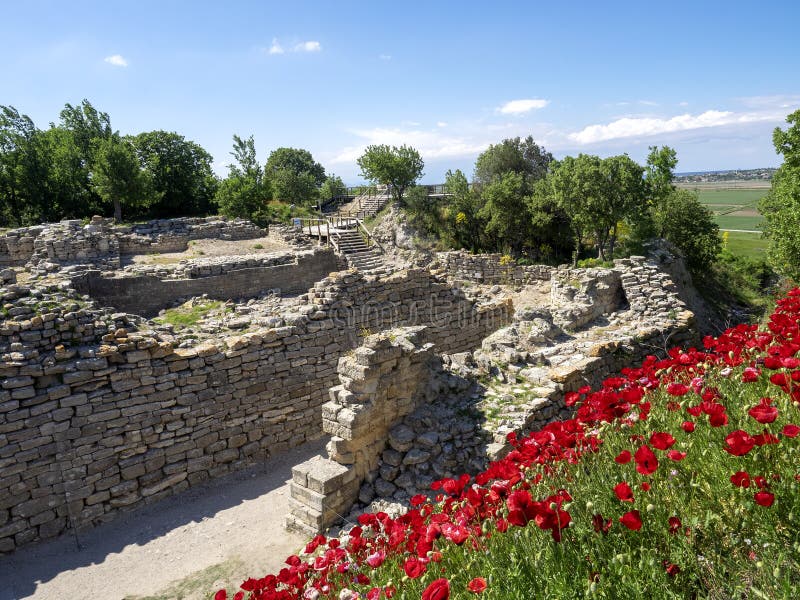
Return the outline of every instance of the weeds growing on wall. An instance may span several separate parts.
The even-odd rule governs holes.
[[[587,388],[566,394],[564,402],[577,408],[574,419],[552,423],[521,440],[511,434],[512,452],[477,476],[440,480],[433,485],[436,501],[414,496],[410,512],[394,520],[384,513],[367,514],[341,539],[314,538],[300,555],[289,557],[280,573],[246,580],[236,593],[217,592],[216,599],[415,598],[438,600],[479,596],[485,598],[795,598],[800,581],[800,357],[800,288],[779,301],[766,326],[740,325],[715,338],[706,337],[703,349],[672,349],[664,361],[649,356],[643,363],[605,381],[598,391]]]

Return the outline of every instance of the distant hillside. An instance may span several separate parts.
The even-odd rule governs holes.
[[[676,183],[714,182],[740,181],[770,181],[776,170],[775,168],[761,168],[759,169],[741,169],[720,171],[692,172],[676,174],[675,179]]]

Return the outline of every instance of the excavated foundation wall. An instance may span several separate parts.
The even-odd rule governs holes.
[[[336,379],[338,357],[357,346],[365,333],[402,325],[426,325],[424,340],[448,352],[459,352],[476,348],[485,336],[510,322],[513,307],[505,300],[480,306],[461,291],[424,270],[411,270],[380,277],[342,271],[316,283],[306,296],[305,315],[287,321],[287,325],[178,350],[149,331],[132,332],[124,315],[98,311],[87,306],[48,304],[46,310],[20,286],[0,291],[13,312],[0,326],[0,348],[4,349],[0,376],[0,552],[7,552],[34,540],[58,535],[69,527],[81,527],[107,520],[120,510],[150,502],[322,435],[321,407]]]
[[[208,275],[180,279],[164,278],[146,274],[132,274],[127,276],[105,275],[98,271],[89,271],[72,279],[75,289],[83,294],[87,294],[104,306],[112,306],[121,311],[151,317],[179,298],[206,295],[211,298],[222,300],[253,297],[266,290],[279,288],[282,294],[296,294],[306,291],[313,284],[341,267],[339,259],[331,249],[318,249],[313,251],[286,254],[284,264],[228,269],[218,265],[214,275],[209,268]]]

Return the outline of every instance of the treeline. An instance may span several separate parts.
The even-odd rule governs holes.
[[[643,242],[656,236],[669,240],[683,251],[692,271],[707,269],[721,251],[721,240],[711,212],[701,204],[695,194],[674,186],[675,151],[668,147],[651,147],[646,166],[639,165],[626,154],[605,158],[584,154],[558,161],[529,137],[508,139],[489,147],[476,161],[472,186],[460,170],[446,173],[446,195],[431,198],[420,188],[412,189],[405,198],[406,208],[414,223],[439,240],[443,246],[462,248],[475,252],[500,252],[522,260],[557,263],[569,257],[575,263],[592,249],[601,262],[617,255],[639,251]]]
[[[341,178],[326,175],[323,167],[305,149],[279,148],[271,153],[264,168],[257,163],[252,136],[245,141],[234,135],[233,163],[227,178],[220,180],[212,171],[213,157],[198,144],[176,133],[159,130],[124,136],[113,129],[109,115],[96,109],[87,99],[79,105],[66,104],[57,122],[40,130],[29,117],[10,106],[0,106],[0,226],[21,226],[69,218],[84,218],[97,214],[128,220],[222,213],[227,215],[253,218],[262,224],[287,217],[293,203],[298,211],[313,207],[319,198],[345,193]]]

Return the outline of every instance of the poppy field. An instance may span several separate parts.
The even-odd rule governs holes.
[[[715,338],[705,337],[702,348],[672,349],[664,360],[653,357],[604,381],[599,390],[585,388],[566,394],[565,402],[576,407],[573,419],[551,423],[526,437],[510,436],[512,452],[477,476],[437,481],[433,486],[434,499],[416,495],[408,512],[395,519],[384,513],[362,515],[346,536],[329,539],[318,535],[278,573],[246,580],[237,591],[218,590],[214,600],[299,599],[402,599],[445,600],[449,598],[795,598],[800,579],[800,289],[795,289],[779,302],[765,326],[740,325]]]

